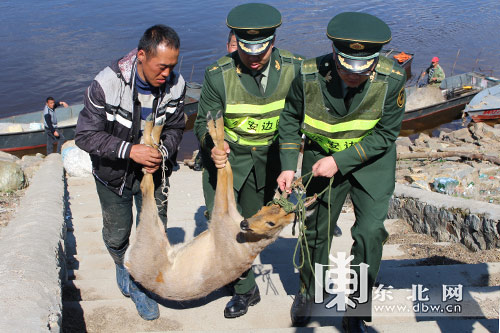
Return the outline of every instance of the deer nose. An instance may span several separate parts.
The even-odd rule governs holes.
[[[245,231],[249,230],[249,225],[247,220],[246,219],[242,221],[241,220],[240,227],[241,229]]]

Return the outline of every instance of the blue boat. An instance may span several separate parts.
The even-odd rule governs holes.
[[[469,103],[465,108],[464,112],[471,117],[474,122],[479,122],[483,121],[488,120],[500,119],[500,85],[496,85],[496,86],[486,89],[477,94]]]

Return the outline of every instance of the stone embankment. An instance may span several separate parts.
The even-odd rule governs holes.
[[[496,248],[500,248],[500,146],[500,128],[489,126],[483,123],[474,123],[469,126],[456,131],[443,131],[435,138],[421,133],[413,142],[408,138],[398,138],[397,187],[390,207],[389,218],[401,218],[407,221],[415,231],[431,235],[438,241],[459,242],[474,251]]]
[[[62,320],[62,309],[61,288],[66,276],[65,266],[64,242],[66,231],[64,218],[65,206],[65,184],[61,158],[59,154],[52,154],[45,159],[30,181],[30,185],[22,199],[13,220],[5,227],[0,230],[0,313],[0,330],[4,332],[33,332],[60,331]]]

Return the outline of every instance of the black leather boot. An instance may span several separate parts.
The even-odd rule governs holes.
[[[367,332],[367,328],[363,320],[357,317],[346,317],[346,316],[343,318],[342,325],[345,333],[365,333]]]
[[[299,327],[304,326],[310,321],[311,315],[312,301],[307,299],[306,295],[299,292],[295,297],[294,301],[291,307],[290,314],[291,316],[292,326]]]
[[[235,318],[243,315],[247,313],[249,306],[252,306],[260,302],[260,294],[257,284],[250,291],[244,294],[237,294],[235,293],[231,299],[227,304],[224,310],[224,314],[225,318]]]

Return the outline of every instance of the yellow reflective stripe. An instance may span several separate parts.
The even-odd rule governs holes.
[[[225,133],[236,143],[241,144],[239,145],[258,146],[268,145],[278,136],[276,135],[272,138],[269,140],[248,140],[243,138],[237,134],[233,131],[225,127]]]
[[[370,120],[366,120],[358,119],[342,123],[334,124],[330,124],[313,118],[305,114],[304,122],[308,124],[313,127],[329,133],[340,132],[352,130],[369,130],[373,128],[377,123],[379,119]]]
[[[322,135],[317,134],[308,132],[305,132],[306,136],[310,139],[317,143],[325,152],[330,153],[341,151],[359,143],[368,133],[367,133],[361,137],[356,138],[342,139],[334,139],[328,138]],[[359,154],[362,162],[363,160],[359,150],[355,147]]]
[[[275,132],[277,130],[279,121],[279,116],[275,116],[270,118],[258,119],[250,117],[237,118],[233,119],[224,118],[225,127],[231,129],[238,128],[242,131],[252,134],[259,134]]]
[[[260,114],[282,109],[284,108],[285,100],[286,99],[282,99],[271,103],[261,105],[249,104],[227,104],[226,107],[225,113],[238,114],[242,114],[251,113]]]

